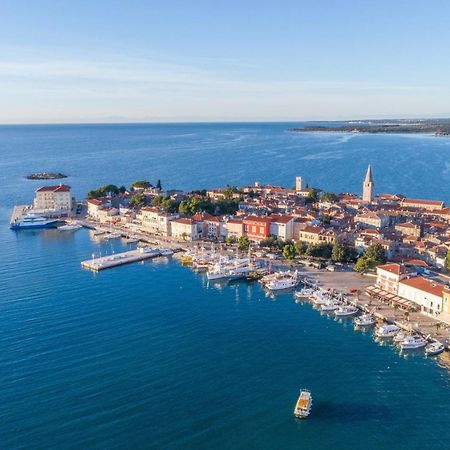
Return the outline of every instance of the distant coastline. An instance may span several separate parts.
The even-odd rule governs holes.
[[[340,123],[330,123],[330,125],[310,125],[300,128],[292,128],[288,131],[299,132],[350,132],[354,133],[387,134],[430,134],[438,136],[446,136],[450,135],[450,119],[408,120],[396,119],[398,120],[380,121],[351,121]]]

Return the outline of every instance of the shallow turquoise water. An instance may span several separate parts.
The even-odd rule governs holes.
[[[94,274],[80,269],[80,261],[95,252],[107,253],[125,248],[119,243],[98,244],[91,240],[86,230],[67,235],[56,231],[15,233],[6,228],[12,203],[30,200],[34,183],[22,179],[22,174],[37,170],[63,170],[73,175],[69,181],[78,193],[104,181],[130,182],[135,178],[162,178],[164,183],[184,188],[216,185],[226,179],[237,184],[258,178],[270,182],[264,152],[289,153],[280,143],[296,140],[279,125],[178,126],[157,128],[160,137],[156,140],[153,127],[123,127],[120,133],[113,127],[0,127],[0,176],[7,191],[1,204],[0,245],[2,260],[0,267],[0,440],[2,448],[107,448],[330,449],[448,448],[450,409],[450,373],[437,361],[419,356],[402,357],[390,346],[379,346],[369,333],[355,332],[350,322],[340,322],[319,314],[309,304],[297,305],[289,294],[268,298],[259,285],[209,286],[203,277],[169,260],[156,260]],[[394,191],[402,191],[410,176],[422,181],[413,187],[428,197],[450,198],[444,185],[431,189],[433,179],[445,177],[443,162],[448,148],[442,139],[426,138],[360,136],[333,146],[337,152],[353,154],[352,167],[337,158],[308,158],[303,173],[332,187],[345,182],[356,189],[367,162],[356,149],[365,146],[377,147],[382,140],[387,148],[397,148],[404,159],[409,151],[413,165],[400,174]],[[315,407],[309,420],[298,423],[291,414],[300,387],[312,389]],[[232,159],[217,165],[215,159],[228,141],[223,136],[227,133],[249,141],[243,152],[230,143]],[[272,181],[286,184],[303,169],[285,163],[283,157]],[[428,171],[420,172],[417,157],[424,146],[433,156]],[[372,159],[380,184],[390,182],[381,169],[396,170]],[[190,141],[164,135],[196,132],[197,140]],[[319,145],[302,149],[307,156],[325,152]],[[310,137],[327,143],[344,136]],[[213,178],[204,171],[221,166],[221,173]],[[129,156],[137,151],[145,161],[145,165]],[[178,154],[178,166],[169,157]],[[260,165],[248,163],[261,157]],[[167,142],[167,154],[159,151]]]

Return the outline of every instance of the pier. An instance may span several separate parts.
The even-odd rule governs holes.
[[[97,272],[103,270],[127,264],[153,258],[160,256],[163,256],[165,250],[150,248],[147,247],[138,249],[96,258],[89,259],[81,262],[81,266],[86,269],[92,270]]]

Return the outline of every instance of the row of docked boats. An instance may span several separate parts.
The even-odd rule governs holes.
[[[429,341],[427,337],[424,337],[418,333],[412,332],[407,333],[394,324],[383,324],[376,329],[375,332],[376,337],[380,339],[391,339],[403,350],[425,349],[425,353],[430,356],[438,355],[445,350],[444,344],[435,339]]]
[[[425,353],[430,356],[438,355],[445,350],[444,344],[437,340],[430,340],[426,337],[412,331],[406,332],[394,324],[382,324],[376,328],[374,333],[377,338],[385,340],[391,339],[403,350],[425,349]],[[345,304],[342,297],[338,299],[330,292],[319,289],[305,287],[294,294],[297,299],[306,298],[322,311],[332,313],[338,317],[348,317],[356,315],[359,311],[356,306]],[[371,313],[367,312],[355,317],[353,321],[356,326],[361,327],[373,327],[376,323],[376,317]]]
[[[252,259],[250,254],[242,258],[238,253],[228,254],[223,254],[220,252],[216,252],[214,246],[210,251],[206,251],[203,247],[200,249],[188,251],[181,257],[181,263],[189,265],[197,272],[205,272],[208,281],[225,282],[230,282],[243,279],[253,279],[258,273],[262,277],[261,269],[257,262]]]

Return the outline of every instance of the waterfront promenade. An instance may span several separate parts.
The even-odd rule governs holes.
[[[332,272],[325,270],[293,264],[286,261],[276,261],[273,265],[273,269],[290,269],[298,270],[301,275],[317,284],[321,288],[347,294],[352,291],[357,291],[359,295],[351,297],[350,301],[362,310],[373,311],[378,319],[393,323],[407,330],[412,329],[426,336],[430,335],[450,346],[450,320],[446,321],[447,318],[442,317],[438,320],[417,312],[405,312],[386,303],[368,296],[365,289],[375,283],[375,276],[370,274],[362,275],[353,271],[340,271]],[[185,250],[196,248],[202,245],[206,247],[214,245],[210,242],[190,241],[168,237],[155,236],[140,232],[133,231],[123,226],[115,225],[111,228],[90,220],[86,219],[78,222],[86,228],[108,232],[120,233],[124,237],[132,237],[149,244],[165,248]],[[258,257],[259,261],[268,265],[271,260]]]

